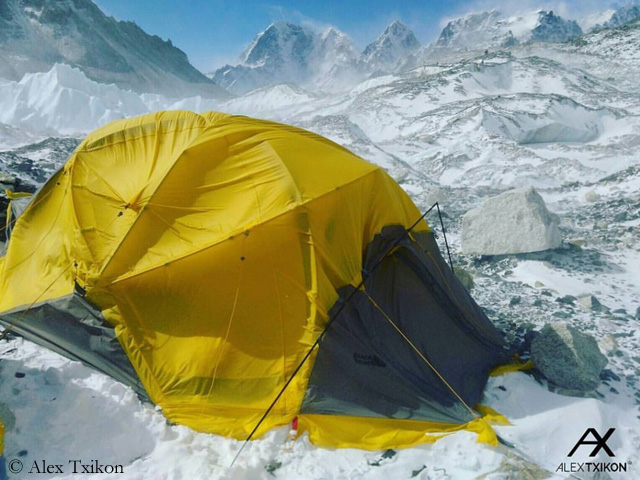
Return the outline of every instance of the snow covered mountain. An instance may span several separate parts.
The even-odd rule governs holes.
[[[411,54],[420,48],[421,44],[416,38],[412,31],[400,21],[395,21],[387,27],[380,37],[366,47],[363,52],[360,59],[361,64],[369,71],[376,72],[388,72],[393,71],[400,61],[406,56]]]
[[[640,6],[636,3],[630,3],[621,7],[616,10],[610,9],[604,11],[591,14],[579,20],[579,24],[585,32],[595,31],[610,28],[616,28],[635,21],[640,18]]]
[[[600,27],[603,28],[613,28],[621,26],[634,21],[640,18],[640,6],[638,5],[629,4],[620,8],[612,13],[611,17],[605,22],[600,26],[599,24],[596,28]]]
[[[488,12],[472,13],[460,18],[450,21],[444,28],[439,37],[432,45],[427,48],[425,55],[433,57],[439,57],[462,51],[502,48],[525,42],[561,42],[582,34],[582,30],[575,21],[563,19],[551,11],[542,10],[529,12],[525,14],[507,17],[495,9]]]
[[[210,75],[212,79],[233,93],[242,94],[257,88],[283,83],[292,83],[312,91],[325,92],[345,91],[370,75],[394,71],[403,58],[419,49],[420,44],[411,30],[399,21],[395,21],[387,27],[378,39],[370,44],[359,54],[352,40],[345,34],[334,28],[329,28],[321,32],[315,32],[309,28],[285,22],[274,23],[256,37],[241,56],[239,64],[234,66],[226,65]]]
[[[596,28],[601,28],[601,25],[610,20],[612,16],[616,10],[612,9],[608,9],[600,12],[591,13],[577,20],[578,23],[583,31],[584,32],[590,32]]]
[[[283,83],[294,83],[301,86],[311,86],[319,89],[340,86],[345,82],[350,82],[351,77],[355,74],[356,48],[348,36],[334,28],[329,28],[319,34],[309,28],[286,22],[278,22],[270,25],[265,31],[258,34],[242,55],[239,64],[235,66],[226,65],[212,74],[213,80],[234,93],[241,94],[259,87]]]
[[[0,4],[0,77],[12,80],[20,80],[25,73],[47,71],[56,63],[65,63],[81,69],[89,78],[105,83],[114,83],[121,88],[142,92],[162,92],[177,96],[199,93],[211,96],[228,97],[226,93],[190,64],[185,53],[161,38],[149,35],[132,22],[123,22],[107,16],[90,0],[2,0]]]

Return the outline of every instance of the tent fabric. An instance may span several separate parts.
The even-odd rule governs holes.
[[[129,384],[139,381],[151,400],[160,406],[169,420],[203,431],[245,439],[324,329],[343,291],[360,283],[366,262],[382,251],[376,244],[386,226],[404,231],[420,217],[418,209],[388,174],[327,139],[294,127],[215,112],[200,114],[172,110],[116,121],[88,135],[64,166],[39,190],[15,224],[0,271],[0,318],[6,326],[20,316],[15,328],[46,344],[106,371]],[[432,280],[437,287],[419,286],[434,259],[441,271],[443,265],[434,243],[418,247],[413,243],[388,258],[366,284],[411,335],[418,332],[424,348],[430,347],[429,335],[443,339],[450,331],[450,344],[476,345],[473,361],[439,348],[435,354],[447,357],[437,362],[471,401],[479,396],[489,367],[499,357],[500,337],[450,273]],[[455,427],[477,428],[424,369],[420,370],[409,349],[394,340],[392,350],[410,365],[397,369],[408,395],[418,395],[417,417],[425,427],[445,420]],[[290,423],[301,410],[315,366],[316,354],[321,358],[324,342],[305,363],[255,435],[259,437],[274,426]],[[346,319],[380,323],[359,299]],[[129,363],[96,347],[95,337],[112,347],[116,337]],[[333,424],[333,412],[309,413],[314,425]],[[431,238],[429,226],[421,220],[411,232],[417,238]],[[358,424],[362,412],[347,408],[348,399],[341,417]],[[369,409],[387,421],[400,422],[386,407]],[[414,328],[413,319],[428,317],[432,307],[437,309],[436,318]],[[378,448],[394,446],[394,435],[382,435]],[[462,368],[474,362],[478,378],[465,377]],[[76,308],[81,303],[93,306],[100,318]],[[420,258],[393,266],[406,253]],[[426,297],[413,305],[411,291]],[[48,308],[70,301],[74,308]],[[397,410],[406,413],[408,398]],[[370,339],[372,333],[363,327],[359,330]],[[420,387],[409,385],[418,376]],[[72,333],[74,323],[83,333]]]
[[[2,323],[12,325],[11,331],[29,340],[46,347],[73,360],[80,361],[105,374],[132,387],[141,398],[146,398],[146,393],[128,358],[116,338],[114,329],[105,322],[100,312],[82,298],[82,294],[77,291],[70,295],[33,305],[26,314],[24,308],[19,308],[13,312],[9,311],[2,314]]]
[[[426,352],[431,364],[447,381],[448,385],[408,346],[406,341],[371,303],[362,291],[357,292],[327,333],[319,350],[311,376],[301,413],[360,416],[419,420],[441,423],[467,423],[475,418],[454,394],[461,396],[467,406],[479,403],[490,368],[504,360],[502,340],[489,320],[460,284],[440,256],[432,233],[419,233],[411,241],[400,226],[384,227],[367,249],[364,265],[365,270],[371,272],[363,287],[367,293],[421,352]],[[345,288],[340,297],[347,298],[351,293],[351,288]],[[395,246],[393,252],[381,259],[391,244]]]

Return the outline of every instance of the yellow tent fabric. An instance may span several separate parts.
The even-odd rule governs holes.
[[[269,122],[211,112],[201,115],[175,110],[114,122],[88,135],[64,167],[41,190],[18,221],[6,255],[0,286],[0,312],[72,294],[75,281],[86,289],[87,298],[102,309],[153,401],[160,405],[168,418],[199,430],[245,438],[319,334],[336,299],[336,288],[359,282],[363,249],[386,224],[412,225],[421,215],[408,197],[382,169],[363,160],[333,142],[303,130]],[[290,422],[299,410],[312,362],[308,362],[258,432],[258,436],[275,425]],[[428,231],[424,221],[416,231]]]
[[[215,112],[200,114],[172,110],[116,121],[88,135],[61,170],[45,184],[16,223],[4,262],[0,262],[0,312],[24,309],[73,294],[75,284],[85,291],[87,300],[99,308],[116,335],[150,397],[171,421],[202,431],[245,439],[323,330],[340,287],[359,284],[364,250],[386,225],[412,226],[421,214],[401,188],[381,169],[322,137],[294,127]],[[301,415],[300,424],[316,444],[370,448],[406,446],[433,440],[425,432],[465,429],[481,433],[480,440],[495,444],[495,436],[483,418],[461,425],[387,419],[341,421],[330,415]],[[257,438],[272,427],[290,422],[299,414],[315,352],[258,430]],[[413,232],[429,232],[429,226],[422,220]]]

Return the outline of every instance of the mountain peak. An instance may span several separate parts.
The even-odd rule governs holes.
[[[329,75],[332,70],[349,69],[357,58],[355,47],[348,36],[334,27],[330,27],[321,32],[317,32],[305,26],[298,25],[285,21],[271,23],[263,32],[257,35],[240,58],[239,65],[222,67],[213,74],[214,80],[236,93],[241,94],[257,88],[287,82],[305,86],[317,81],[317,77]],[[328,83],[320,80],[320,84]]]
[[[420,46],[411,29],[399,20],[395,20],[387,27],[379,39],[382,38],[392,36],[404,40],[408,40],[409,42]]]
[[[377,39],[366,47],[362,55],[362,61],[369,65],[373,70],[386,69],[392,68],[402,58],[420,48],[421,44],[416,38],[411,29],[398,20],[394,20]]]
[[[538,13],[538,25],[531,31],[531,41],[542,42],[562,42],[574,37],[582,35],[582,30],[575,20],[565,20],[561,17],[555,14],[552,10],[548,11],[540,10]]]
[[[227,96],[224,92],[190,64],[185,53],[160,37],[148,34],[132,22],[119,21],[106,15],[90,0],[63,0],[52,2],[37,0],[1,0],[0,5],[0,59],[0,77],[19,80],[25,73],[48,71],[57,63],[65,63],[79,68],[88,78],[105,83],[116,83],[120,88],[131,89],[140,92],[160,92],[175,95],[181,92],[199,93],[216,96]]]
[[[286,62],[287,57],[295,56],[302,58],[308,54],[313,47],[313,40],[316,34],[308,28],[290,23],[286,21],[279,21],[270,24],[265,30],[257,35],[241,57],[241,63],[248,66],[255,66],[275,64]]]
[[[613,28],[618,27],[636,20],[640,17],[640,5],[632,4],[628,4],[612,12],[612,13],[608,21],[604,22],[602,27],[607,28]]]

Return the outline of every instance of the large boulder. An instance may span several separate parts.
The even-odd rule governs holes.
[[[600,383],[600,375],[607,363],[607,359],[600,351],[594,338],[564,323],[547,324],[532,341],[531,348],[531,357],[534,364],[545,376],[549,381],[557,386],[565,389],[584,392],[594,390]]]
[[[462,251],[466,254],[494,255],[513,254],[540,251],[556,248],[561,245],[561,236],[558,226],[559,220],[558,216],[549,212],[542,198],[533,187],[528,187],[509,191],[495,197],[487,199],[480,207],[469,211],[462,217]]]

